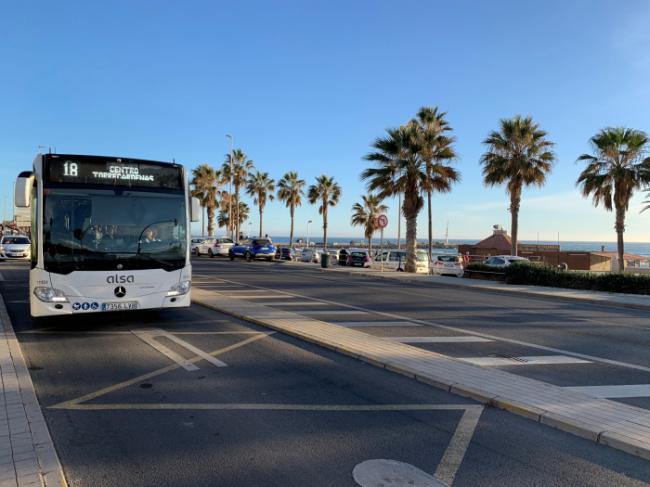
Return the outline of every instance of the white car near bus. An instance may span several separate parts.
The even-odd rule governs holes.
[[[31,255],[30,248],[31,250],[31,242],[28,236],[21,235],[5,235],[0,241],[0,259],[17,258],[29,259]]]

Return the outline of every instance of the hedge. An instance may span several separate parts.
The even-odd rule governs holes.
[[[471,263],[467,265],[463,268],[467,271],[483,272],[496,273],[503,274],[503,268],[496,267],[487,265],[482,263]]]
[[[511,284],[519,284],[545,286],[573,289],[591,290],[646,295],[650,294],[650,276],[639,276],[617,273],[592,274],[581,272],[571,272],[558,270],[552,267],[527,264],[513,264],[505,268],[505,282]]]

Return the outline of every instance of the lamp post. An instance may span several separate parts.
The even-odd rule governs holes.
[[[249,227],[248,234],[248,238],[251,238],[252,226],[252,221],[249,221],[248,224],[248,229]]]
[[[228,222],[229,222],[231,238],[234,243],[236,240],[234,233],[233,210],[233,197],[232,193],[233,175],[233,136],[227,133],[226,136],[230,142],[230,147],[229,151],[230,153],[229,162],[230,166],[229,177],[229,217]]]
[[[307,246],[309,249],[309,226],[312,222],[312,220],[308,220],[307,223]]]

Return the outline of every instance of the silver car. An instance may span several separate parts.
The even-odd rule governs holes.
[[[0,259],[15,258],[30,258],[31,254],[31,242],[29,237],[20,235],[11,235],[7,236],[3,236],[0,242]]]

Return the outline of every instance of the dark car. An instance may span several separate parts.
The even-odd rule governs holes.
[[[367,250],[350,250],[347,259],[347,266],[371,267],[371,259],[369,254]]]
[[[294,248],[288,247],[278,247],[275,254],[275,259],[280,260],[295,261],[298,257],[298,253]]]
[[[338,255],[338,265],[344,266],[348,264],[348,262],[349,250],[345,249],[340,249]]]
[[[229,253],[230,260],[234,260],[236,257],[243,258],[249,261],[260,258],[264,258],[270,261],[274,258],[276,252],[276,248],[269,239],[252,239],[254,240],[240,242],[230,248]]]

